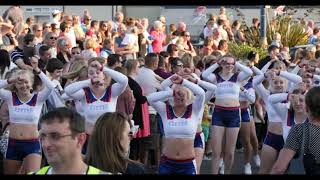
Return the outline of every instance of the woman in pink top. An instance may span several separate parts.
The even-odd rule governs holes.
[[[166,36],[164,32],[163,31],[163,24],[159,21],[155,21],[154,24],[154,30],[150,32],[150,35],[153,36],[153,40],[152,44],[153,52],[158,53],[160,53],[165,45],[166,45]]]

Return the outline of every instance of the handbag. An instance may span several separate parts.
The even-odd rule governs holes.
[[[10,124],[8,123],[4,126],[4,130],[1,136],[0,137],[0,153],[4,156],[6,155],[7,147],[8,149],[9,135],[9,128],[6,127]]]
[[[317,161],[316,157],[310,152],[310,142],[309,142],[311,135],[310,131],[310,127],[309,123],[306,123],[305,122],[303,132],[304,132],[303,136],[305,136],[306,127],[305,126],[308,125],[308,131],[306,140],[302,145],[304,149],[304,143],[306,142],[307,144],[306,149],[303,154],[303,160],[304,168],[307,176],[308,175],[320,175],[320,165]]]
[[[287,170],[287,174],[296,174],[294,175],[300,174],[298,175],[306,174],[304,167],[303,161],[304,149],[305,139],[305,135],[306,123],[303,123],[302,126],[303,127],[302,132],[302,141],[300,149],[295,155],[292,160],[291,160]]]

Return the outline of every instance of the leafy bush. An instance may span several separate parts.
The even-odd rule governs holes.
[[[273,35],[278,32],[281,36],[281,41],[284,46],[293,47],[299,45],[303,45],[307,44],[308,38],[308,36],[304,29],[304,25],[297,21],[295,21],[290,17],[298,11],[295,10],[293,11],[288,11],[287,14],[281,15],[282,16],[277,16],[277,18],[270,20],[267,21],[267,38],[268,44],[271,44]],[[256,47],[260,47],[260,32],[252,29],[247,26],[243,20],[243,29],[244,35],[247,41],[246,43],[249,45]]]
[[[308,36],[306,32],[304,31],[304,27],[301,23],[294,22],[290,16],[279,16],[274,20],[268,22],[267,27],[267,39],[269,44],[271,43],[273,35],[278,32],[281,36],[281,41],[284,46],[294,47],[294,46],[307,44]]]
[[[257,47],[253,47],[249,45],[246,44],[242,44],[238,45],[237,43],[231,42],[228,44],[229,52],[237,58],[240,59],[247,59],[247,56],[250,51],[255,51],[259,54],[260,58],[261,59],[267,56],[267,50],[266,50],[262,48]]]

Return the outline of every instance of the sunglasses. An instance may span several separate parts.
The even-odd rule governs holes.
[[[53,40],[57,40],[57,37],[50,37],[49,39]]]
[[[72,52],[73,55],[78,54],[80,54],[80,52]]]
[[[190,35],[185,35],[185,37],[190,37]]]

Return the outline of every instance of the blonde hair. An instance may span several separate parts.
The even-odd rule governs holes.
[[[32,86],[34,85],[34,81],[35,77],[32,71],[29,70],[19,69],[18,70],[12,71],[11,77],[15,79],[21,76],[25,77],[27,75],[29,77],[29,81],[30,81]],[[15,86],[14,85],[10,88],[11,90],[16,92],[17,90]]]
[[[275,76],[275,78],[273,79],[269,85],[269,89],[272,93],[273,92],[275,91],[273,85],[274,83],[273,82],[277,80],[282,80],[284,83],[283,93],[284,91],[285,93],[288,89],[288,80],[280,76]]]
[[[301,48],[300,48],[295,51],[293,63],[297,64],[300,60],[299,57],[300,53],[304,50]]]
[[[181,89],[187,92],[188,97],[187,101],[187,105],[193,104],[191,103],[194,101],[195,97],[193,94],[193,92],[191,90],[184,86],[176,84],[175,83],[172,87],[173,90],[177,89]],[[172,104],[173,106],[173,103]]]
[[[95,61],[96,61],[103,67],[105,62],[105,58],[101,57],[93,57],[95,58],[90,58],[88,61],[88,69],[89,71],[90,64]],[[111,77],[106,75],[107,74],[103,73],[105,82],[105,84],[109,86],[111,82]]]
[[[281,70],[286,70],[286,65],[281,61],[278,60],[274,62],[273,68],[275,68],[275,66],[280,66],[281,68]]]
[[[125,62],[125,66],[127,70],[127,74],[129,74],[138,66],[139,62],[138,60],[128,60]]]
[[[186,68],[193,68],[195,67],[192,55],[189,53],[185,53],[181,58],[181,62],[183,63],[183,67]]]
[[[90,58],[88,61],[88,65],[89,65],[93,62],[95,61],[99,62],[103,67],[105,63],[105,58],[101,57],[92,57],[94,58]]]
[[[77,61],[75,62],[74,62],[70,68],[69,72],[63,75],[63,78],[70,79],[72,80],[79,76],[82,73],[80,72],[86,71],[87,73],[88,69],[88,68],[85,62],[83,61]]]
[[[90,48],[94,49],[97,48],[97,43],[93,38],[89,38],[85,40],[84,44],[84,48],[86,49],[90,49]]]

